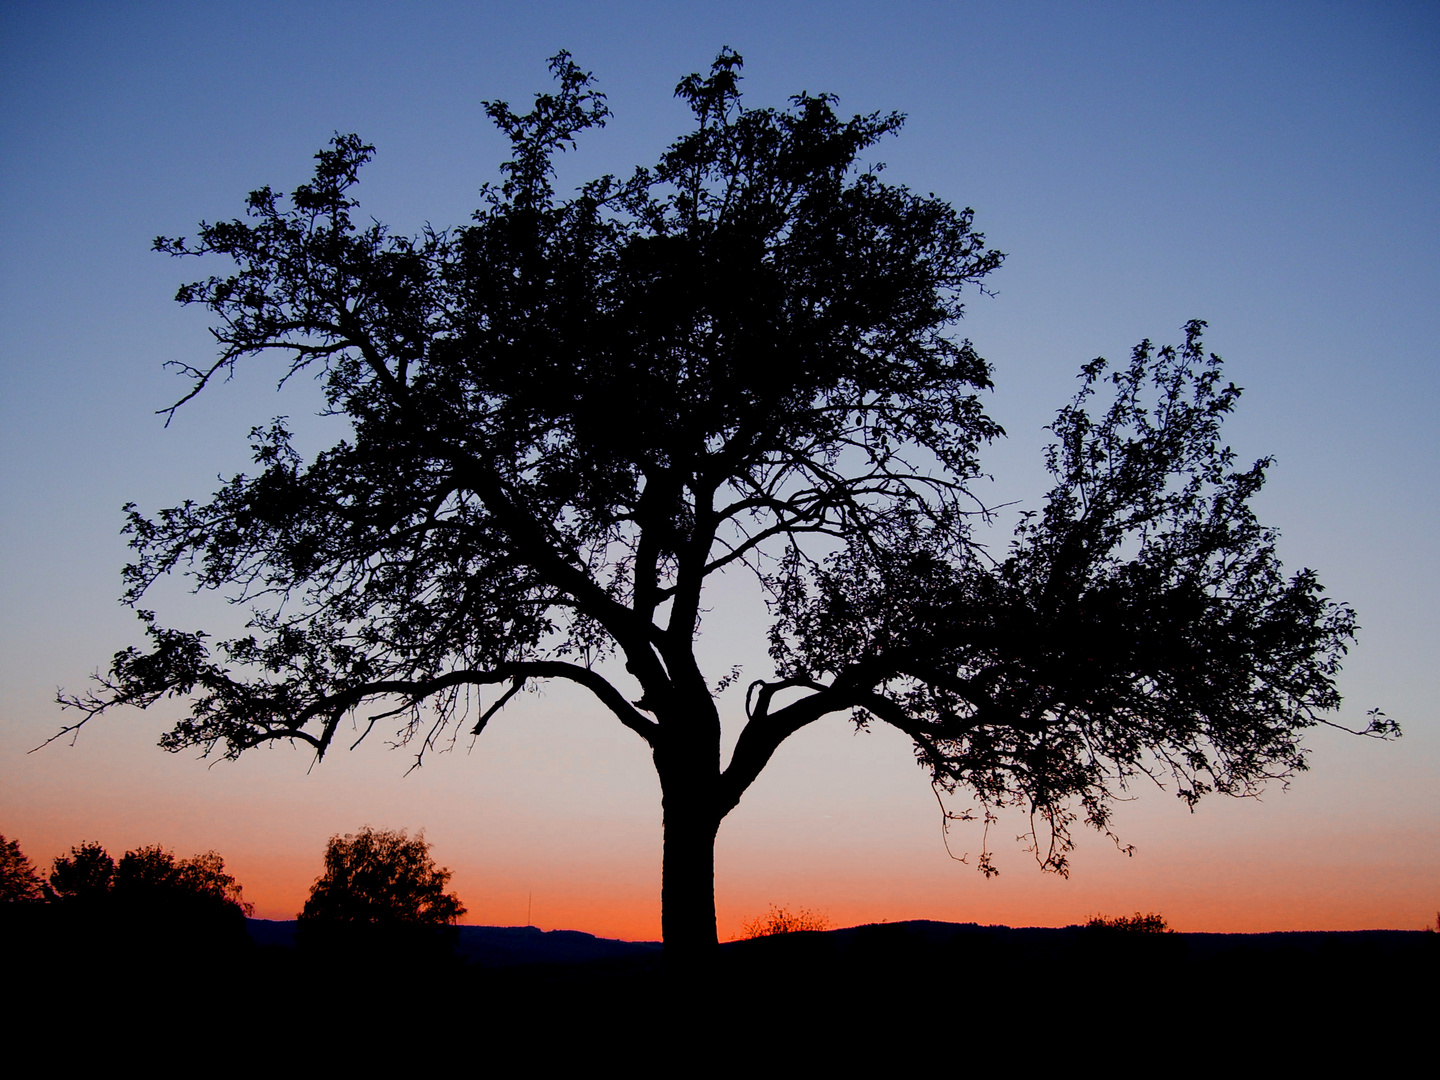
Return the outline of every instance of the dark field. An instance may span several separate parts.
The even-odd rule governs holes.
[[[714,970],[694,979],[668,971],[658,944],[609,941],[576,932],[463,926],[449,943],[379,941],[295,946],[295,924],[251,920],[209,929],[61,911],[50,905],[9,905],[4,931],[9,982],[31,988],[17,1014],[42,1031],[71,1030],[98,1043],[124,1042],[140,1030],[193,1044],[219,1038],[239,1052],[318,1052],[387,1058],[419,1039],[449,1057],[452,1037],[467,1032],[569,1058],[622,1054],[636,1061],[678,1053],[807,1056],[842,1062],[849,1052],[894,1055],[919,1067],[955,1054],[999,1064],[1009,1055],[1086,1051],[1148,1056],[1167,1072],[1195,1075],[1266,1061],[1323,1061],[1328,1054],[1363,1055],[1372,1067],[1403,1058],[1403,1047],[1433,1048],[1440,935],[1417,931],[1220,934],[1140,933],[1083,927],[1015,929],[918,921],[771,937],[722,945]]]

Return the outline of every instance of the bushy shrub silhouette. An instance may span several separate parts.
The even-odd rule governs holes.
[[[1136,911],[1133,915],[1110,916],[1094,915],[1086,923],[1087,929],[1119,931],[1130,933],[1164,934],[1175,933],[1161,914],[1155,913],[1142,914]]]
[[[743,924],[741,937],[746,940],[807,931],[825,931],[831,928],[829,919],[824,914],[801,908],[793,910],[771,904],[767,913],[747,921]]]

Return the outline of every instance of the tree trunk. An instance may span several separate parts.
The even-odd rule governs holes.
[[[719,821],[710,799],[696,798],[695,788],[710,788],[697,778],[679,782],[679,791],[662,779],[664,791],[664,829],[662,879],[662,930],[667,967],[678,973],[685,971],[697,973],[711,965],[719,953],[714,895],[714,848]]]
[[[673,714],[658,714],[662,732],[654,744],[654,761],[662,790],[663,824],[662,895],[662,931],[666,969],[677,999],[694,997],[712,984],[719,957],[714,891],[714,847],[720,821],[720,726],[718,712],[703,682],[698,680],[688,701],[682,695]]]

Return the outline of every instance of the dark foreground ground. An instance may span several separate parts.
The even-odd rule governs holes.
[[[675,972],[656,944],[608,941],[576,932],[463,926],[452,948],[389,942],[367,950],[336,943],[296,947],[294,924],[251,920],[214,937],[171,926],[11,912],[4,925],[6,985],[25,989],[9,1016],[21,1031],[106,1046],[156,1039],[184,1042],[210,1053],[403,1063],[413,1053],[467,1054],[507,1047],[549,1059],[728,1063],[738,1068],[757,1054],[790,1062],[891,1061],[919,1069],[1029,1061],[1041,1071],[1145,1062],[1167,1074],[1245,1071],[1259,1062],[1367,1063],[1366,1069],[1402,1064],[1417,1048],[1433,1067],[1440,934],[1408,931],[1254,934],[1147,934],[1083,928],[1018,929],[917,921],[729,943],[708,972]]]

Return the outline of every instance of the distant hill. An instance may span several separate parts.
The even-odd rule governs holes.
[[[462,925],[458,927],[457,953],[464,961],[492,968],[502,968],[536,964],[582,964],[594,961],[626,959],[657,955],[661,949],[660,942],[634,942],[601,938],[585,932],[570,930],[543,931],[535,927],[502,927]],[[294,920],[252,919],[247,920],[251,940],[258,946],[295,947],[297,924]]]
[[[1059,956],[1097,944],[1097,935],[1085,927],[1019,927],[913,920],[723,943],[725,954],[797,952],[838,961],[878,951],[908,953],[999,948],[1008,953]],[[1179,933],[1163,935],[1101,935],[1100,941],[1125,941],[1184,954],[1190,963],[1210,963],[1235,952],[1254,958],[1279,952],[1312,958],[1340,953],[1384,956],[1410,952],[1434,938],[1425,931],[1365,930],[1250,933]],[[577,930],[541,930],[533,926],[517,927],[460,925],[456,952],[464,961],[490,968],[508,968],[536,964],[578,965],[598,961],[641,959],[658,955],[663,946],[657,941],[635,942],[602,938]],[[250,937],[256,946],[296,947],[296,921],[251,919],[247,920]]]

